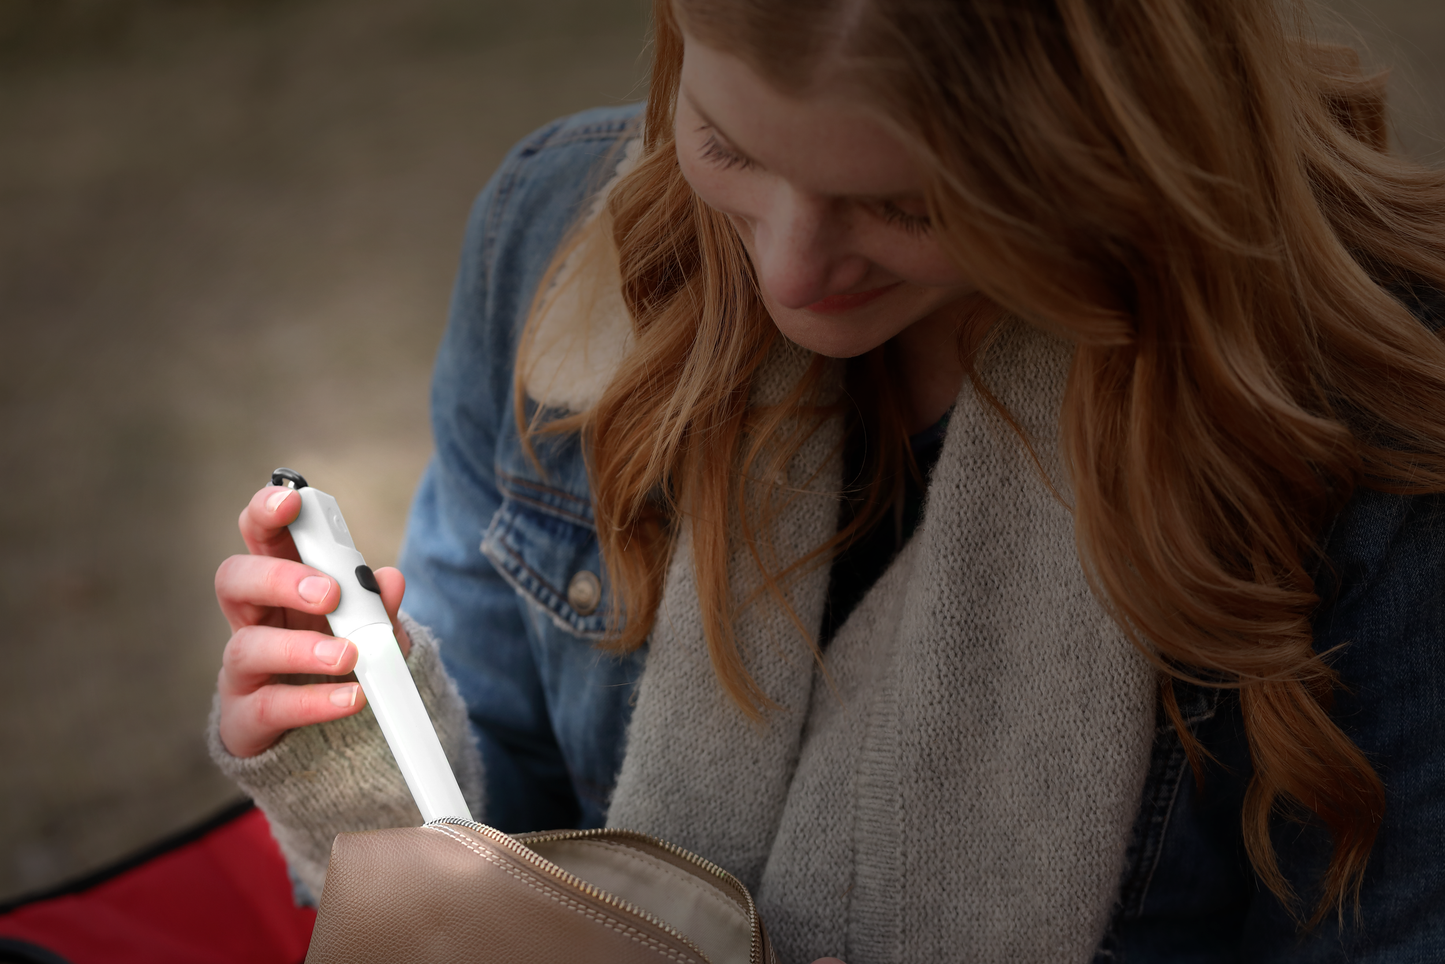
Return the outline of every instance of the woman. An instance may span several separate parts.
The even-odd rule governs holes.
[[[1441,344],[1445,179],[1387,154],[1381,91],[1347,52],[1302,40],[1302,11],[1244,0],[1041,0],[1033,2],[658,0],[652,88],[645,110],[596,111],[550,125],[516,149],[477,202],[433,393],[437,453],[418,492],[400,567],[411,580],[399,636],[479,816],[506,831],[604,823],[656,833],[722,864],[751,886],[785,960],[879,960],[1404,960],[1445,956],[1445,673],[1445,345]],[[299,499],[264,488],[241,515],[251,554],[222,564],[217,593],[232,624],[213,731],[215,757],[264,806],[295,869],[316,890],[335,831],[416,821],[353,682],[293,684],[279,675],[347,673],[355,650],[324,633],[337,586],[297,562],[285,532]],[[402,574],[382,570],[383,599],[397,612]]]

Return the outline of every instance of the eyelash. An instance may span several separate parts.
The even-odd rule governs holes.
[[[913,236],[920,236],[929,232],[932,226],[931,218],[925,215],[916,215],[905,211],[892,202],[884,200],[880,205],[881,217],[888,223]]]
[[[887,223],[913,236],[921,236],[931,229],[932,223],[930,217],[912,214],[903,210],[891,201],[884,200],[878,205],[879,216]],[[756,166],[753,161],[724,146],[714,134],[710,134],[701,149],[701,158],[721,170],[738,169],[747,170]]]
[[[726,170],[736,167],[746,170],[754,167],[754,162],[727,148],[720,142],[715,134],[710,134],[702,149],[702,158],[720,169]]]

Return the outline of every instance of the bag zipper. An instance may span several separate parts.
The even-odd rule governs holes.
[[[660,838],[634,831],[602,828],[583,830],[547,832],[523,835],[522,843],[533,841],[541,843],[590,838],[631,839],[647,843],[689,863],[724,884],[737,895],[744,906],[751,933],[749,964],[763,964],[763,949],[757,911],[749,890],[734,876],[716,864]]]
[[[654,915],[579,878],[528,848],[525,843],[496,829],[467,819],[448,816],[425,823],[424,828],[444,824],[459,826],[476,832],[548,875],[559,875],[568,884],[575,887],[601,903],[640,917],[681,942],[697,954],[700,960],[710,961],[706,954],[688,937]],[[639,840],[660,848],[718,878],[743,897],[751,930],[749,964],[764,964],[756,911],[751,896],[739,881],[717,865],[658,838],[632,831],[598,829],[566,831],[527,836],[527,840],[542,843],[604,837],[619,837]]]

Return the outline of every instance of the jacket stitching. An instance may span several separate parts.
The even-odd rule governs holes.
[[[562,122],[545,128],[518,152],[518,157],[529,157],[549,148],[590,141],[602,141],[612,139],[617,135],[637,126],[641,120],[639,116],[616,120],[592,122],[569,130]]]
[[[595,526],[591,521],[560,508],[511,490],[503,489],[507,496],[513,500],[530,506],[586,528],[595,532]]]
[[[545,502],[517,491],[513,487],[530,489],[544,495],[553,495],[572,503],[590,508],[590,503],[562,490],[546,486],[509,473],[499,468],[495,472],[499,479],[499,488],[512,498],[577,523],[595,532],[595,525],[592,519],[578,513]]]
[[[575,615],[577,621],[568,620],[568,629],[577,634],[592,637],[600,636],[598,632],[586,630],[582,624],[584,617],[574,611],[570,605],[563,602],[566,596],[526,563],[523,557],[504,544],[500,547],[516,564],[545,589],[556,601],[555,605],[545,606],[549,611],[556,612],[559,617],[563,614],[559,611],[564,607]]]
[[[560,134],[539,144],[523,156],[532,156],[544,150],[581,143],[615,140],[618,134],[625,133],[632,124],[624,122],[611,122],[606,126],[591,126]]]
[[[502,541],[502,510],[499,509],[479,548],[483,555],[493,562],[495,568],[514,591],[530,600],[550,618],[554,625],[571,635],[590,640],[601,639],[604,631],[586,628],[584,619],[565,602],[565,597]],[[512,569],[513,565],[538,585],[535,589],[525,584]],[[542,599],[537,589],[544,591],[551,599]],[[570,618],[565,613],[572,613]]]
[[[590,507],[590,501],[560,489],[499,469],[498,473],[510,482],[520,486],[536,490],[540,492],[553,493],[579,505]]]
[[[551,594],[555,598],[559,600],[563,598],[563,594],[544,577],[534,569],[528,565],[521,555],[505,544],[501,544],[501,549],[515,562],[518,567],[524,571]]]
[[[1187,762],[1181,738],[1172,722],[1166,722],[1157,729],[1156,744],[1164,741],[1168,748],[1168,755],[1161,764],[1152,761],[1145,785],[1153,788],[1142,808],[1148,811],[1149,816],[1133,868],[1121,889],[1120,914],[1127,918],[1137,918],[1141,913],[1159,865]],[[1205,697],[1203,706],[1184,717],[1184,723],[1191,731],[1200,723],[1213,718],[1217,711],[1220,695],[1219,689],[1211,689]]]
[[[1126,908],[1126,913],[1133,918],[1141,914],[1164,850],[1163,844],[1177,799],[1187,759],[1182,743],[1176,742],[1171,748],[1160,790],[1167,790],[1167,802],[1150,820],[1150,838],[1147,851],[1140,855],[1146,857],[1147,869],[1139,883],[1132,907]],[[1163,794],[1156,793],[1152,802],[1157,809]]]
[[[624,119],[593,122],[568,131],[565,118],[545,127],[523,145],[501,171],[502,180],[491,208],[483,249],[486,258],[485,263],[490,266],[497,236],[496,226],[500,223],[502,214],[525,165],[524,162],[547,150],[590,141],[618,140],[618,136],[639,125],[640,117],[635,115]]]

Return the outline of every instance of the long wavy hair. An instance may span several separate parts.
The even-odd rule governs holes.
[[[1383,77],[1363,77],[1354,51],[1313,41],[1302,3],[1232,0],[656,0],[652,71],[641,160],[612,190],[589,230],[617,265],[634,342],[599,403],[544,430],[581,431],[588,456],[599,537],[617,617],[611,647],[640,647],[652,628],[679,516],[687,514],[710,659],[725,690],[754,716],[770,705],[737,654],[728,572],[729,545],[749,544],[775,601],[800,567],[822,564],[869,525],[896,494],[908,457],[904,423],[885,347],[861,362],[858,401],[876,454],[857,492],[866,510],[790,569],[771,570],[760,548],[774,505],[752,512],[738,480],[775,470],[836,407],[824,403],[825,359],[817,359],[783,405],[749,409],[750,384],[778,334],[760,300],[750,260],[729,221],[695,197],[676,164],[673,121],[686,29],[696,40],[738,56],[782,91],[805,92],[822,67],[846,70],[876,112],[925,163],[931,229],[982,291],[968,311],[975,323],[1009,315],[1062,334],[1077,345],[1060,421],[1080,555],[1097,595],[1129,638],[1166,673],[1162,699],[1200,774],[1203,751],[1181,723],[1172,680],[1237,689],[1254,768],[1242,816],[1245,844],[1256,873],[1288,907],[1299,906],[1271,846],[1271,818],[1308,811],[1332,832],[1333,849],[1311,924],[1356,895],[1384,808],[1383,788],[1369,761],[1329,717],[1337,677],[1312,637],[1321,531],[1360,485],[1398,494],[1445,491],[1445,344],[1410,311],[1417,292],[1445,285],[1445,177],[1388,153]],[[970,366],[987,339],[959,343]]]

